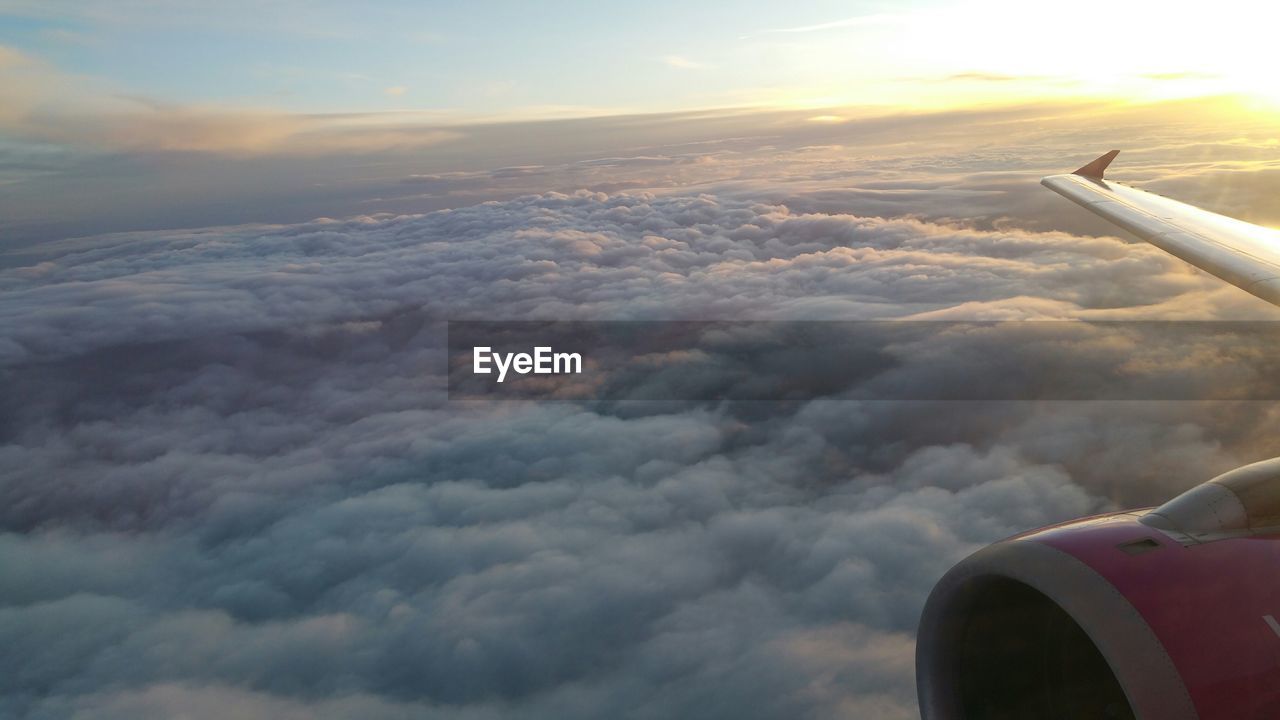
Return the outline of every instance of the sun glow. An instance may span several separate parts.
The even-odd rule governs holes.
[[[1274,47],[1273,33],[1280,11],[1264,4],[1224,0],[1209,7],[1193,4],[1080,0],[1049,11],[1043,5],[997,0],[956,6],[940,12],[934,22],[926,22],[907,32],[915,36],[913,46],[929,48],[935,62],[954,66],[972,64],[973,70],[1035,80],[1047,91],[1106,96],[1136,100],[1177,98],[1228,93],[1243,93],[1280,101],[1269,55]],[[972,32],[958,33],[953,29],[966,19]]]
[[[792,78],[802,78],[812,92],[850,104],[874,104],[907,107],[947,107],[1042,99],[1088,98],[1139,102],[1223,95],[1249,95],[1260,107],[1280,108],[1280,83],[1276,83],[1268,55],[1275,44],[1271,36],[1280,18],[1280,9],[1239,0],[1222,0],[1211,6],[1170,3],[1081,0],[1056,7],[1010,0],[969,0],[882,18],[877,23],[832,23],[829,30],[766,37],[770,58]]]

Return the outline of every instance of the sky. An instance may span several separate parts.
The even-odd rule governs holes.
[[[1274,401],[859,402],[860,366],[842,384],[800,373],[787,379],[805,401],[780,403],[457,402],[446,394],[448,320],[1277,320],[1276,308],[1129,237],[1037,184],[1118,147],[1112,177],[1251,222],[1280,225],[1280,139],[1253,40],[1274,26],[1243,6],[1044,10],[992,3],[472,4],[0,3],[0,569],[0,716],[36,720],[535,718],[916,718],[913,658],[916,620],[931,586],[956,560],[1003,536],[1098,511],[1154,505],[1222,471],[1276,454]],[[1084,332],[1059,358],[1086,367],[1125,367],[1174,397],[1240,397],[1253,378],[1201,368],[1214,347],[1185,347],[1132,364],[1123,338]],[[898,377],[910,387],[973,374],[963,336],[925,339]],[[1013,343],[999,362],[1035,372],[1035,352]],[[711,358],[700,377],[711,382],[735,371]]]
[[[657,2],[631,6],[565,2],[531,3],[329,2],[230,2],[109,0],[34,2],[2,0],[0,15],[0,241],[10,246],[102,232],[248,222],[295,222],[320,216],[415,209],[385,192],[398,176],[483,170],[641,152],[645,147],[768,133],[771,128],[1043,104],[1137,104],[1193,98],[1248,114],[1274,116],[1277,101],[1266,56],[1273,11],[1236,0],[1215,4],[1213,12],[1185,4],[1084,2],[1049,8],[1002,0],[943,0],[887,3]]]
[[[1258,54],[1266,45],[1271,17],[1254,3],[1227,1],[1211,12],[1185,4],[1084,2],[1062,7],[1033,7],[1007,0],[773,3],[762,1],[693,4],[666,0],[636,5],[571,2],[523,3],[384,2],[226,3],[126,1],[36,2],[8,0],[0,6],[0,43],[94,92],[128,101],[181,106],[270,109],[292,113],[366,113],[408,111],[464,118],[643,112],[730,106],[932,105],[1024,96],[1032,79],[1035,93],[1159,97],[1229,90],[1258,90],[1268,71]]]
[[[855,118],[884,118],[1044,103],[1145,103],[1192,98],[1273,116],[1277,101],[1267,59],[1272,10],[1235,0],[1215,4],[1213,12],[1185,4],[1083,2],[1045,8],[1004,0],[965,0],[882,3],[658,2],[627,6],[565,2],[530,3],[332,2],[231,2],[108,0],[81,2],[2,0],[0,9],[0,238],[8,246],[118,230],[172,228],[241,222],[295,222],[319,216],[409,210],[384,191],[400,175],[489,170],[506,166],[586,159],[680,141],[723,140],[726,132],[762,135],[780,124],[840,124]]]

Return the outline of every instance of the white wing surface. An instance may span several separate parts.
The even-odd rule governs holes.
[[[1119,151],[1113,150],[1071,174],[1053,175],[1041,179],[1042,184],[1096,214],[1163,250],[1273,304],[1280,305],[1280,231],[1251,224],[1104,179],[1104,172]]]

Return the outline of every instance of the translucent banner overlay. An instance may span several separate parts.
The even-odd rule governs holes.
[[[891,320],[835,322],[691,322],[673,321],[597,322],[455,321],[448,323],[448,384],[450,400],[503,399],[558,401],[801,401],[822,398],[874,401],[1280,400],[1280,322],[1098,322],[1064,321],[946,322]]]

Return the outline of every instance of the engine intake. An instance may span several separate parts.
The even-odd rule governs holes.
[[[1198,717],[1174,665],[1147,623],[1116,589],[1081,561],[1050,546],[1021,538],[990,546],[964,560],[943,577],[931,595],[923,613],[917,646],[917,680],[922,715],[925,720],[1006,720],[1030,718],[1049,720],[1105,719],[1178,720]]]

